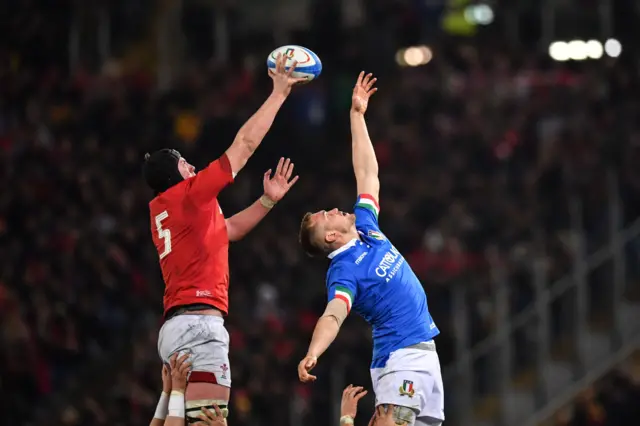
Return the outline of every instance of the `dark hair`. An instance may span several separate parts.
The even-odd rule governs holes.
[[[151,154],[145,154],[143,168],[143,172],[144,178],[148,186],[157,194],[165,191],[176,184],[184,180],[178,169],[178,162],[182,156],[178,151],[171,149],[162,149]]]
[[[312,257],[316,257],[325,254],[325,250],[314,242],[313,234],[313,230],[314,226],[311,220],[312,216],[312,212],[307,212],[303,217],[300,227],[299,234],[299,241],[304,251],[308,256]]]

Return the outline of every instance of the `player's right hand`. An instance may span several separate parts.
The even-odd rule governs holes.
[[[393,418],[393,414],[395,406],[392,404],[387,404],[386,406],[387,408],[385,413],[385,405],[379,405],[376,409],[374,415],[370,421],[368,426],[396,426],[398,425]],[[399,425],[400,426],[407,426],[406,422]]]
[[[276,66],[275,70],[268,69],[269,75],[273,81],[273,92],[281,95],[288,96],[291,90],[292,86],[298,83],[306,81],[306,78],[295,78],[291,76],[297,64],[296,60],[287,71],[286,68],[287,56],[283,55],[279,53],[276,59]]]
[[[186,361],[189,357],[188,353],[183,354],[182,356],[178,357],[178,353],[176,353],[171,356],[170,360],[170,364],[172,388],[173,391],[185,392],[188,376],[191,369],[191,363]]]
[[[214,412],[213,412],[203,406],[201,409],[204,413],[198,417],[202,420],[194,424],[197,426],[226,426],[226,422],[220,409],[217,405],[213,404]]]
[[[369,98],[378,90],[373,86],[377,80],[371,73],[370,73],[365,76],[364,70],[359,75],[359,76],[353,90],[352,99],[352,111],[362,114],[366,112],[368,105]]]
[[[344,389],[341,402],[341,417],[345,416],[349,416],[355,419],[357,412],[357,405],[360,399],[366,395],[367,391],[360,386],[355,387],[351,384]]]
[[[308,373],[316,366],[317,362],[317,357],[308,355],[298,364],[298,370],[299,378],[302,383],[308,383],[316,380],[318,378],[315,376]]]

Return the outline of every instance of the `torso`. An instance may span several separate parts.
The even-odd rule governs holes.
[[[352,308],[372,326],[374,348],[372,368],[383,366],[392,351],[430,340],[439,332],[428,310],[426,294],[420,282],[404,258],[382,233],[369,231],[368,235],[362,234],[355,244],[333,259],[328,276],[334,267],[351,272],[357,284],[357,290]]]
[[[203,304],[210,305],[213,311],[218,310],[224,314],[228,313],[228,295],[229,277],[228,252],[229,242],[224,217],[216,198],[205,208],[197,208],[190,203],[184,195],[185,181],[160,194],[150,202],[150,214],[152,238],[160,257],[160,264],[165,284],[164,303],[165,315],[171,307],[193,304]]]

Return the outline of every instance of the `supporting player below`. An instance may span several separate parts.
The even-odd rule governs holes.
[[[203,408],[218,405],[224,413],[230,397],[231,377],[228,353],[229,349],[229,336],[224,326],[223,318],[228,312],[228,297],[229,275],[228,254],[229,242],[239,240],[261,221],[297,180],[296,176],[291,180],[293,164],[282,158],[272,179],[269,170],[264,177],[264,194],[249,207],[226,219],[216,198],[221,190],[231,183],[260,144],[294,85],[302,80],[290,77],[295,65],[285,70],[286,57],[278,56],[276,71],[269,71],[273,82],[272,94],[252,117],[239,130],[233,142],[222,156],[198,173],[177,151],[170,149],[161,150],[145,157],[144,173],[147,184],[155,191],[155,198],[149,203],[151,232],[154,244],[158,253],[165,286],[164,303],[164,323],[159,333],[158,351],[165,364],[172,355],[188,353],[193,366],[186,392],[186,413],[190,421],[196,421]]]
[[[298,366],[299,379],[303,382],[316,380],[309,372],[336,337],[344,320],[352,308],[372,325],[374,344],[371,371],[377,406],[384,406],[394,414],[396,422],[424,426],[439,426],[444,419],[444,400],[440,365],[433,338],[440,333],[428,311],[426,294],[420,282],[401,254],[382,233],[378,225],[379,195],[378,163],[368,133],[364,116],[370,96],[377,90],[373,86],[376,80],[361,73],[353,90],[351,114],[352,158],[358,193],[353,215],[335,209],[306,214],[301,224],[300,242],[309,255],[327,254],[331,261],[327,274],[328,304],[314,331],[307,355]]]
[[[174,354],[170,359],[169,366],[163,364],[162,375],[163,390],[150,426],[185,426],[185,407],[184,398],[188,375],[191,370],[191,363],[189,363],[187,354],[180,356]],[[204,413],[199,416],[200,421],[195,425],[204,426],[225,426],[225,418],[223,413],[218,406],[214,405],[213,411],[203,408]]]
[[[185,426],[184,392],[187,382],[187,378],[192,366],[188,361],[188,354],[180,357],[176,354],[171,357],[169,367],[163,364],[162,373],[163,390],[150,426]],[[353,425],[357,414],[357,404],[368,392],[361,387],[354,387],[350,385],[343,390],[340,415],[340,426],[348,426]],[[225,416],[218,406],[214,404],[211,410],[203,408],[204,413],[200,415],[196,426],[225,426]],[[368,426],[396,426],[392,413],[393,407],[386,411],[380,409],[376,410],[370,421]]]

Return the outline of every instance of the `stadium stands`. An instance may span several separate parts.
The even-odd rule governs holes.
[[[40,2],[25,2],[2,27],[0,80],[0,150],[2,181],[0,195],[0,381],[2,414],[7,424],[30,424],[41,415],[50,425],[143,425],[150,420],[160,389],[160,365],[156,351],[163,287],[149,233],[147,202],[151,195],[144,186],[139,172],[144,152],[166,146],[176,147],[199,168],[222,153],[244,121],[266,95],[270,84],[263,69],[233,64],[190,63],[168,93],[153,91],[153,75],[146,70],[117,67],[67,69],[65,36],[56,33],[68,25],[69,16],[63,7],[55,14]],[[562,242],[570,220],[566,199],[575,194],[582,199],[590,251],[600,247],[606,237],[608,194],[602,176],[614,170],[620,184],[626,224],[640,215],[637,82],[630,77],[638,65],[625,62],[589,64],[573,68],[554,66],[532,54],[508,53],[497,42],[460,48],[443,43],[439,54],[428,67],[407,70],[381,64],[380,91],[372,102],[369,122],[382,173],[381,227],[407,257],[425,284],[433,315],[443,333],[437,341],[443,365],[454,360],[450,285],[462,282],[475,293],[469,302],[472,342],[480,341],[496,328],[490,295],[488,253],[497,252],[508,262],[515,262],[541,229],[554,260],[555,278],[566,274],[571,257]],[[333,350],[320,362],[318,383],[305,387],[298,383],[295,368],[325,301],[323,263],[306,260],[296,245],[297,226],[304,212],[333,205],[347,210],[354,201],[346,107],[359,64],[372,64],[372,52],[351,34],[340,51],[319,43],[317,51],[325,61],[325,76],[293,94],[258,153],[221,199],[225,213],[234,213],[260,195],[261,174],[283,155],[292,157],[302,180],[254,233],[231,249],[230,330],[234,387],[230,424],[234,426],[298,425],[329,426],[332,362],[347,359],[348,377],[367,386],[371,339],[363,321],[350,319]],[[640,390],[636,374],[611,374],[555,420],[558,426],[623,426],[637,424]],[[515,276],[511,312],[515,314],[532,300],[532,290]],[[362,406],[374,405],[368,397]]]

